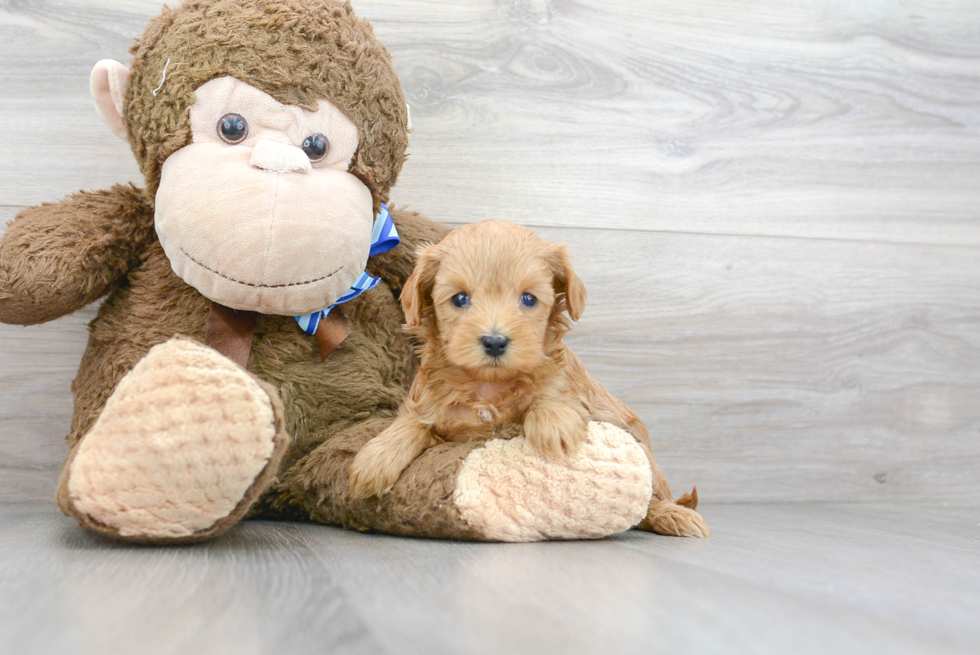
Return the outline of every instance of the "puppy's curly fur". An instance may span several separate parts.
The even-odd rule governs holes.
[[[647,518],[639,527],[666,534],[708,537],[710,531],[696,510],[697,489],[673,503],[668,485],[653,456],[646,428],[635,413],[587,374],[584,365],[561,340],[585,309],[586,289],[571,267],[566,246],[545,241],[528,229],[510,222],[491,220],[460,227],[436,245],[421,249],[416,267],[400,295],[408,327],[420,344],[421,367],[396,421],[359,451],[351,466],[351,487],[357,496],[379,495],[390,489],[404,469],[427,448],[443,440],[509,438],[521,433],[544,456],[558,457],[573,451],[585,438],[588,421],[607,421],[631,433],[647,454],[653,471],[654,493]]]

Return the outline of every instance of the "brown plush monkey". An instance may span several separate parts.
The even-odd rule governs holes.
[[[154,19],[133,47],[131,67],[100,61],[92,73],[92,89],[100,114],[115,133],[128,140],[146,178],[145,190],[122,185],[22,211],[0,241],[0,321],[26,325],[52,320],[105,296],[73,387],[75,408],[57,499],[62,510],[93,531],[132,541],[166,543],[197,541],[219,534],[247,515],[311,520],[410,535],[492,540],[597,537],[624,530],[644,520],[654,487],[669,501],[669,491],[653,475],[643,450],[623,431],[597,423],[579,458],[548,461],[527,450],[523,440],[437,445],[418,458],[384,499],[353,500],[347,491],[347,468],[358,449],[392,420],[416,370],[397,295],[414,264],[415,248],[443,237],[447,230],[411,212],[391,212],[403,244],[369,258],[374,224],[403,163],[407,139],[407,109],[387,52],[348,5],[326,0],[190,0]],[[323,317],[314,337],[305,333],[293,317],[326,310],[365,280],[364,273],[381,281]],[[678,534],[703,534],[702,525],[660,527]]]

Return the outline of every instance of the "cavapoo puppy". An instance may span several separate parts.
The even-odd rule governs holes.
[[[646,521],[639,527],[666,534],[708,536],[710,530],[696,511],[696,490],[673,503],[667,483],[654,460],[645,426],[633,412],[588,375],[581,362],[561,340],[584,310],[587,292],[570,265],[566,246],[543,240],[528,229],[506,221],[490,220],[457,228],[442,241],[419,252],[418,263],[400,295],[408,327],[420,344],[421,367],[395,421],[361,449],[351,464],[351,489],[359,497],[378,495],[390,489],[404,469],[427,448],[443,440],[508,438],[521,433],[542,455],[558,457],[571,452],[586,439],[588,421],[606,421],[628,431],[646,451],[653,471],[654,495]]]

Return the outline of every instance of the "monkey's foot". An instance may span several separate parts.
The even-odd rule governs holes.
[[[639,523],[646,515],[652,491],[652,474],[647,456],[630,434],[607,423],[592,422],[588,426],[587,437],[572,454],[561,457],[542,456],[525,438],[489,441],[483,448],[473,450],[463,462],[458,474],[453,500],[463,520],[484,539],[498,541],[533,541],[547,539],[571,539],[598,538],[622,532]]]
[[[91,430],[74,449],[63,470],[58,493],[60,507],[86,527],[110,536],[138,542],[172,543],[197,541],[220,534],[239,521],[273,480],[289,440],[284,430],[283,407],[275,391],[211,348],[186,339],[173,339],[155,347],[120,381]]]

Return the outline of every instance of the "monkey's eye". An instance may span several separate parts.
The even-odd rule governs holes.
[[[524,293],[520,298],[521,305],[527,308],[532,308],[537,305],[538,300],[535,296],[529,293]]]
[[[219,121],[217,127],[217,131],[220,138],[227,143],[232,144],[236,144],[241,142],[248,136],[248,125],[246,120],[240,114],[230,113],[223,116]]]
[[[312,162],[317,162],[323,159],[329,153],[329,142],[325,136],[319,132],[306,138],[302,144],[302,149]]]
[[[461,292],[451,297],[451,303],[454,307],[459,308],[464,308],[470,304],[470,297],[465,292]]]

